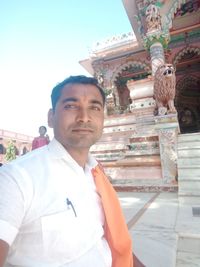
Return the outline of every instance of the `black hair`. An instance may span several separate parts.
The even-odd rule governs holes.
[[[71,76],[67,78],[63,81],[56,85],[53,89],[51,94],[51,98],[52,106],[53,110],[55,110],[56,105],[61,95],[63,88],[68,84],[85,84],[92,85],[96,86],[100,93],[103,99],[103,105],[105,105],[106,96],[103,90],[98,83],[98,81],[96,78],[84,76],[85,75],[79,75],[77,76]]]
[[[44,128],[47,133],[47,128],[46,127],[42,125],[42,126],[39,127],[39,129]]]

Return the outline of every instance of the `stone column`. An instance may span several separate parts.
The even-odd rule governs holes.
[[[177,142],[179,130],[179,125],[178,121],[177,116],[176,114],[169,114],[171,115],[160,116],[154,117],[155,121],[155,129],[157,130],[159,138],[160,154],[162,171],[163,179],[165,184],[171,184],[176,183],[177,173]]]
[[[159,66],[164,64],[165,62],[164,49],[161,43],[160,42],[157,42],[153,43],[150,47],[151,64],[152,66],[152,75],[154,76],[156,71]]]
[[[144,38],[144,46],[150,53],[152,69],[152,76],[154,76],[156,71],[159,66],[165,63],[164,49],[168,47],[167,46],[169,41],[169,35],[163,32],[159,31],[156,32],[149,33],[148,32]]]
[[[165,63],[164,49],[167,47],[169,40],[169,32],[165,30],[167,29],[164,30],[162,26],[162,21],[160,13],[160,9],[157,5],[151,4],[149,4],[146,9],[145,16],[145,23],[146,33],[143,38],[144,46],[150,52],[152,68],[152,75],[154,76],[156,71],[159,66]]]

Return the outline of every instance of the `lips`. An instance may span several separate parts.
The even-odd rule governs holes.
[[[71,131],[73,132],[77,132],[80,133],[78,132],[85,133],[90,133],[94,131],[90,128],[76,128]]]

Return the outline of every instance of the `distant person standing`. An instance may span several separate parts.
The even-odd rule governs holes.
[[[49,142],[49,136],[45,133],[47,133],[47,128],[44,126],[40,126],[39,129],[39,134],[41,134],[37,137],[35,137],[32,143],[32,150],[33,150],[48,144]]]

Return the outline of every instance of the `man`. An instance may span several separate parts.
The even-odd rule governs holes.
[[[0,267],[4,266],[9,267],[13,266],[28,267],[112,267],[133,267],[131,240],[114,191],[108,180],[96,161],[89,153],[89,149],[101,136],[103,127],[105,98],[104,92],[99,86],[96,79],[83,76],[72,76],[59,84],[53,89],[51,97],[52,107],[48,114],[48,124],[54,131],[54,139],[47,145],[33,151],[2,167],[0,173]]]
[[[33,150],[48,144],[49,142],[49,138],[47,134],[46,136],[47,128],[44,126],[40,126],[39,129],[39,136],[34,138],[32,144],[32,150]]]

